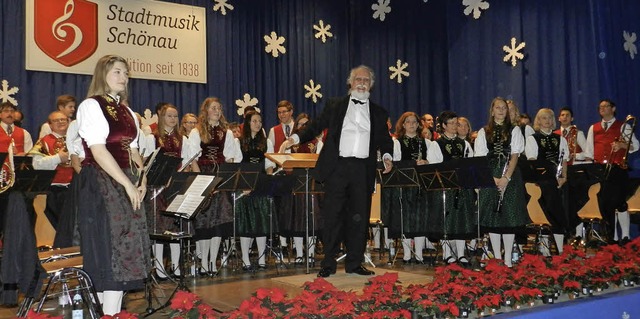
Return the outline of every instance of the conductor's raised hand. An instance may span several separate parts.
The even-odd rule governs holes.
[[[278,152],[281,153],[285,153],[287,149],[288,149],[295,144],[295,142],[292,137],[288,138],[282,143]]]

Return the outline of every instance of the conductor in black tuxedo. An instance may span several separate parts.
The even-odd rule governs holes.
[[[349,86],[349,96],[330,99],[326,104],[320,116],[315,120],[310,121],[305,129],[287,139],[280,148],[280,153],[295,144],[308,141],[314,138],[327,128],[327,137],[312,175],[318,181],[324,183],[325,197],[322,213],[324,218],[323,240],[325,254],[318,277],[327,277],[336,272],[337,264],[336,258],[340,243],[344,242],[346,249],[345,268],[346,272],[362,275],[371,275],[375,273],[362,266],[366,245],[371,205],[371,196],[375,186],[377,151],[382,153],[385,166],[384,173],[388,173],[392,167],[393,142],[387,131],[388,112],[380,106],[369,100],[369,91],[375,82],[374,73],[371,68],[361,65],[351,70],[347,82]]]

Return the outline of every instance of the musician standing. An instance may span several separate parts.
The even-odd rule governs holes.
[[[489,124],[479,130],[477,138],[474,144],[475,156],[488,156],[490,169],[492,170],[496,188],[485,188],[480,190],[479,206],[480,218],[480,224],[482,228],[489,232],[493,252],[496,259],[502,259],[501,250],[501,236],[504,243],[504,262],[508,267],[512,266],[511,255],[515,234],[524,231],[524,226],[530,222],[526,209],[524,185],[521,174],[517,166],[519,154],[524,151],[524,139],[520,128],[510,121],[509,112],[507,101],[500,97],[495,97],[491,103]]]
[[[584,151],[586,147],[586,138],[584,132],[573,125],[573,112],[571,107],[562,107],[558,117],[560,127],[553,132],[564,137],[567,141],[569,153],[569,158],[567,165],[573,165],[586,164],[592,162],[586,160]],[[594,183],[590,181],[584,176],[577,175],[572,178],[568,178],[566,187],[564,187],[563,192],[564,198],[563,202],[568,213],[577,217],[577,213],[584,205],[588,200],[588,193],[589,187]],[[575,236],[581,238],[582,236],[583,224],[581,221],[576,227],[575,232]]]
[[[638,150],[639,144],[637,138],[632,133],[632,128],[629,124],[615,119],[616,105],[611,100],[605,99],[599,102],[599,113],[602,119],[590,127],[588,132],[585,153],[585,157],[592,159],[596,163],[607,164],[604,178],[601,182],[601,189],[598,195],[599,206],[601,214],[606,221],[609,233],[613,235],[613,239],[623,245],[629,241],[630,219],[627,209],[626,196],[626,189],[628,182],[628,174],[624,157],[627,151],[632,153]],[[617,223],[620,224],[621,231],[620,236],[617,230]]]
[[[531,161],[536,160],[543,164],[551,178],[541,178],[536,181],[541,190],[541,198],[540,202],[544,213],[551,226],[559,255],[563,252],[564,235],[578,224],[577,216],[573,214],[568,214],[562,205],[558,205],[561,200],[561,189],[567,181],[567,162],[569,158],[569,152],[565,138],[553,132],[555,125],[554,112],[548,108],[543,108],[538,111],[534,121],[534,127],[535,133],[526,139],[525,152],[527,159]],[[541,238],[542,244],[541,251],[544,256],[550,256],[548,235],[544,234]]]
[[[65,140],[66,133],[69,126],[69,118],[62,111],[56,111],[49,114],[48,123],[52,132],[39,139],[29,153],[33,158],[33,165],[36,170],[56,170],[56,174],[49,189],[49,193],[47,194],[45,214],[54,228],[58,231],[58,220],[60,219],[68,188],[73,176],[73,169],[71,166],[70,159]]]

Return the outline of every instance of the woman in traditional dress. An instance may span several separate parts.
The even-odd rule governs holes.
[[[85,156],[79,176],[78,198],[91,200],[78,200],[78,220],[85,271],[91,276],[93,283],[103,302],[104,315],[113,315],[121,310],[123,290],[142,289],[150,267],[150,261],[148,257],[149,235],[142,200],[146,191],[145,181],[138,182],[138,168],[143,166],[138,149],[138,123],[132,111],[122,102],[127,98],[128,92],[129,67],[126,60],[120,56],[108,55],[98,59],[88,93],[88,98],[79,105],[77,116],[79,134],[83,140]]]
[[[436,226],[442,239],[443,259],[446,264],[458,262],[466,266],[469,262],[465,254],[465,240],[473,238],[477,224],[475,216],[475,192],[470,189],[445,190],[446,209],[445,207],[446,216],[443,221],[443,199],[440,192],[433,192],[438,195],[431,198],[436,204],[431,207],[440,207],[439,211],[433,210],[429,214],[437,218],[430,219],[431,227]],[[441,151],[444,162],[473,156],[473,151],[469,142],[458,136],[459,119],[456,113],[449,111],[444,111],[438,117],[439,126],[444,130],[433,146]],[[445,233],[447,237],[443,238]]]
[[[425,213],[427,209],[427,194],[417,185],[404,187],[391,187],[383,188],[381,200],[382,211],[381,216],[383,223],[389,225],[389,238],[402,238],[403,252],[403,262],[407,264],[412,262],[423,263],[423,251],[426,242],[427,228]],[[431,150],[432,142],[422,137],[419,116],[413,112],[405,112],[400,117],[396,125],[394,144],[394,161],[415,161],[415,165],[425,165],[432,161],[442,161],[441,154]],[[411,242],[412,237],[414,242],[414,248],[412,251]]]
[[[192,130],[189,136],[189,143],[196,153],[201,150],[201,154],[193,168],[195,172],[215,173],[218,169],[218,165],[224,163],[238,163],[243,161],[238,139],[234,138],[232,133],[227,127],[227,122],[223,114],[223,107],[219,99],[215,97],[208,97],[201,104],[197,127]],[[200,258],[201,264],[200,275],[216,276],[218,272],[216,263],[222,237],[233,236],[233,210],[230,192],[220,191],[212,195],[209,208],[197,215],[195,219],[195,227],[196,253]]]
[[[196,127],[198,123],[198,119],[195,114],[191,113],[185,113],[181,121],[181,124],[179,129],[179,133],[183,136],[187,138],[188,138],[191,131]]]
[[[154,135],[155,139],[155,148],[160,147],[166,156],[182,157],[182,165],[186,165],[187,163],[195,154],[192,147],[190,147],[187,139],[178,129],[178,108],[172,104],[166,104],[158,111],[158,124],[157,129]],[[181,231],[178,226],[176,218],[164,215],[160,212],[166,209],[167,204],[162,193],[152,200],[147,202],[147,206],[149,223],[149,227],[154,234],[160,234],[166,231],[176,232]],[[164,244],[155,242],[153,247],[156,272],[159,278],[165,278],[168,273],[165,269],[163,259]],[[180,254],[180,248],[179,243],[170,243],[171,269],[176,276],[180,276],[180,270],[178,266]]]
[[[250,261],[249,252],[253,239],[255,238],[258,250],[258,269],[266,269],[266,260],[265,256],[266,242],[266,235],[270,233],[270,227],[276,225],[276,221],[270,220],[274,211],[272,199],[262,194],[249,194],[238,199],[236,203],[238,231],[240,239],[243,266],[243,270],[248,271],[255,269]],[[242,135],[240,145],[242,152],[243,163],[261,164],[263,168],[263,173],[272,174],[276,164],[265,158],[265,153],[273,153],[273,144],[266,137],[262,128],[262,118],[261,114],[254,111],[250,111],[245,115]]]
[[[464,117],[458,117],[457,137],[458,137],[470,143],[470,145],[475,141],[473,140],[472,139],[472,126],[468,118]]]
[[[517,167],[518,157],[524,150],[524,139],[519,127],[513,125],[509,119],[509,110],[506,101],[500,97],[495,97],[491,103],[489,120],[488,124],[479,130],[474,146],[475,156],[488,156],[489,166],[492,171],[496,188],[484,188],[480,190],[479,204],[480,224],[489,234],[494,257],[501,260],[503,255],[505,265],[512,267],[511,255],[516,233],[521,233],[525,231],[525,227],[530,221],[526,209],[524,185],[520,172]],[[504,256],[501,252],[501,236],[504,243]]]
[[[535,133],[526,139],[525,153],[528,160],[532,161],[536,160],[547,169],[549,178],[536,178],[536,182],[541,190],[540,202],[544,213],[551,226],[558,251],[561,255],[563,249],[564,235],[571,232],[580,221],[574,213],[572,217],[563,207],[561,189],[567,180],[567,162],[570,156],[566,139],[553,131],[556,124],[553,110],[546,108],[541,108],[534,119],[534,127]],[[545,257],[550,255],[548,235],[544,234],[541,239],[540,251]]]

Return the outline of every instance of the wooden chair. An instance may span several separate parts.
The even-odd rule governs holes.
[[[551,233],[551,224],[546,217],[542,208],[539,203],[539,200],[541,196],[541,189],[536,183],[525,183],[525,187],[527,192],[530,196],[529,202],[527,204],[527,211],[532,222],[526,227],[533,230],[536,236],[534,250],[541,244],[545,245],[546,248],[549,249],[548,244],[545,244],[541,239],[542,235],[547,235]]]
[[[599,208],[599,204],[597,196],[601,188],[600,182],[595,184],[591,185],[588,191],[589,200],[587,202],[577,213],[584,225],[584,229],[583,231],[585,243],[590,243],[607,244],[606,238],[606,234],[600,234],[598,231],[600,228],[603,233],[605,229],[602,225],[603,218]],[[601,227],[593,227],[598,224]]]
[[[639,186],[636,190],[636,191],[632,197],[627,200],[628,207],[628,211],[630,214],[633,213],[639,213],[640,211],[640,188]]]

